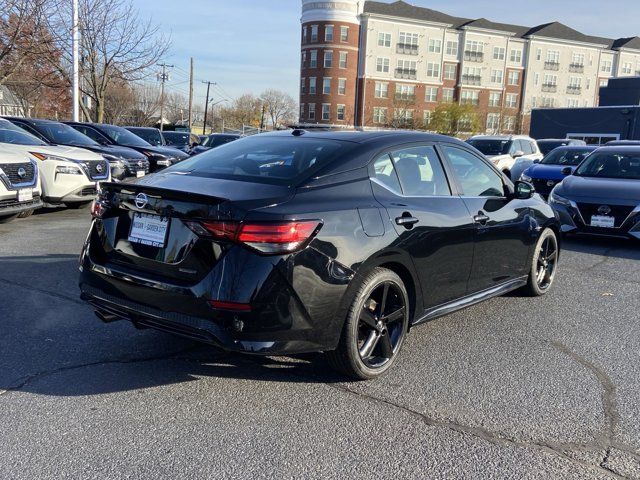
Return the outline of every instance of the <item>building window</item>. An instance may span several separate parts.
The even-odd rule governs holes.
[[[504,47],[494,47],[493,52],[493,59],[496,60],[505,60],[505,56],[506,50]]]
[[[549,97],[541,97],[540,102],[540,107],[545,108],[555,108],[555,98]]]
[[[376,71],[380,73],[389,73],[390,69],[390,62],[389,58],[384,58],[378,57],[376,60]]]
[[[309,94],[313,95],[317,93],[316,88],[316,78],[314,77],[310,77],[309,80]]]
[[[301,94],[305,94],[306,92],[306,80],[303,76],[301,79]]]
[[[515,128],[515,117],[511,116],[505,116],[503,120],[503,126],[504,130],[509,131],[513,131]]]
[[[447,103],[452,103],[454,100],[454,89],[452,88],[443,88],[442,93],[442,102]]]
[[[479,67],[464,67],[462,76],[461,80],[463,84],[472,85],[481,85],[481,75],[482,69]]]
[[[602,87],[606,87],[608,84],[608,79],[600,79],[599,82],[599,86]]]
[[[428,62],[427,65],[427,77],[438,79],[440,78],[441,70],[441,64],[439,63]]]
[[[340,29],[340,36],[341,42],[346,42],[348,41],[348,37],[349,27],[345,26],[341,26]]]
[[[429,42],[428,47],[428,51],[431,53],[441,53],[442,47],[442,41],[439,39],[430,39]]]
[[[304,68],[306,64],[307,52],[303,50],[301,58],[302,67]]]
[[[502,70],[492,69],[491,74],[491,82],[493,83],[502,85],[504,78],[504,71]]]
[[[415,79],[417,75],[417,62],[408,60],[398,60],[397,62],[396,77],[406,79]]]
[[[572,64],[576,66],[580,66],[584,67],[585,61],[585,54],[581,53],[573,53],[572,56]]]
[[[501,105],[501,93],[499,92],[490,92],[489,97],[489,106],[492,107],[500,107]]]
[[[508,108],[516,108],[517,106],[518,99],[518,95],[514,93],[507,93],[506,96],[506,105],[504,105]]]
[[[499,131],[500,125],[500,114],[496,113],[489,113],[487,116],[487,123],[486,125],[487,131],[494,132],[495,132]]]
[[[600,68],[601,72],[607,73],[611,73],[612,71],[612,61],[610,60],[603,60]]]
[[[339,55],[339,68],[346,69],[347,67],[347,52],[340,52]]]
[[[331,105],[329,104],[322,104],[322,120],[326,121],[331,119],[330,110]]]
[[[426,127],[430,124],[431,120],[432,112],[428,110],[424,110],[423,113],[423,122],[425,127]]]
[[[462,90],[461,92],[460,103],[464,104],[479,105],[479,92],[476,90]]]
[[[570,108],[575,108],[579,107],[579,99],[574,98],[571,98],[567,99],[567,107]]]
[[[334,26],[332,25],[326,25],[325,28],[325,42],[332,42],[334,38]]]
[[[345,95],[346,93],[346,79],[342,78],[341,77],[338,81],[338,94],[341,95]]]
[[[376,82],[375,85],[375,90],[374,94],[375,98],[388,98],[388,83],[382,82]]]
[[[536,58],[539,62],[541,59],[542,53],[542,49],[538,48],[536,52]]]
[[[413,119],[414,113],[415,112],[411,109],[395,109],[394,112],[394,118],[402,123],[411,123]]]
[[[379,32],[378,35],[378,46],[385,47],[390,47],[392,38],[390,33]]]
[[[310,65],[309,63],[310,68],[317,68],[317,53],[319,53],[315,50],[311,50],[313,51],[310,51]]]
[[[317,42],[318,40],[318,25],[312,25],[311,28],[311,42]]]
[[[446,55],[453,56],[458,56],[458,42],[456,41],[447,41],[446,44],[446,52],[445,50]]]
[[[315,120],[315,104],[309,104],[308,112],[308,116],[309,120]]]
[[[337,120],[345,120],[345,105],[339,105],[341,104],[337,105]]]
[[[511,49],[510,52],[510,62],[520,64],[522,61],[522,50],[516,49]]]
[[[323,80],[323,94],[330,94],[331,92],[331,78],[329,77],[324,77]]]
[[[385,124],[387,121],[387,108],[381,107],[374,107],[373,112],[373,122],[377,124]]]
[[[539,83],[539,73],[536,72],[534,76],[534,84],[536,87]]]
[[[325,51],[324,54],[324,68],[330,68],[332,67],[333,59],[333,52],[331,51]]]
[[[302,39],[303,43],[306,43],[307,39],[308,30],[306,26],[303,27],[302,35]]]
[[[304,119],[304,112],[305,110],[304,105],[302,102],[300,105],[300,113],[299,117],[301,120]]]
[[[418,39],[419,37],[417,33],[400,32],[399,35],[399,44],[406,46],[417,46],[418,44]]]
[[[457,76],[457,65],[453,64],[445,64],[444,67],[444,79],[447,80],[456,80]]]
[[[425,92],[425,101],[428,102],[437,102],[438,88],[439,87],[426,87]]]
[[[484,47],[484,43],[479,41],[474,41],[468,40],[465,45],[464,59],[468,61],[477,62],[482,62],[484,58],[484,53],[483,55]]]
[[[415,85],[400,84],[396,84],[396,91],[395,96],[396,100],[415,101]]]
[[[627,75],[632,73],[633,65],[631,62],[626,62],[622,64],[622,66],[621,73]]]
[[[520,84],[520,73],[519,71],[515,71],[511,70],[513,71],[509,71],[508,78],[508,84],[512,86],[516,86]]]
[[[549,74],[545,74],[544,77],[544,81],[543,85],[548,86],[557,86],[557,76],[555,75]]]
[[[546,62],[549,63],[555,64],[559,63],[560,57],[560,52],[555,50],[548,50],[546,54]]]

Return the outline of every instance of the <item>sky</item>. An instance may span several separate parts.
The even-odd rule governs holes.
[[[298,96],[300,45],[300,0],[182,0],[131,0],[143,19],[151,19],[164,33],[170,36],[172,47],[165,61],[176,66],[171,71],[167,90],[188,94],[189,58],[194,57],[195,103],[204,105],[206,86],[203,81],[217,82],[211,92],[213,102],[230,101],[244,93],[259,94],[268,87],[286,91],[296,100]],[[558,20],[586,34],[614,38],[640,35],[640,0],[568,0],[520,0],[498,1],[466,0],[406,0],[414,5],[426,7],[455,16],[470,18],[484,17],[497,22],[532,26]]]

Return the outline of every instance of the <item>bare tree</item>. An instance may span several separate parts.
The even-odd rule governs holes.
[[[45,3],[49,0],[0,0],[0,85],[25,63],[29,61],[44,41],[39,35],[45,19]]]
[[[236,99],[233,103],[231,107],[221,109],[221,113],[225,120],[226,127],[240,129],[244,126],[248,126],[259,127],[261,118],[261,109],[262,103],[260,99],[251,94],[244,94]]]
[[[130,111],[130,117],[129,124],[140,126],[148,126],[154,123],[155,118],[159,116],[159,111],[160,91],[156,86],[145,84],[133,87],[133,102]]]
[[[82,111],[88,118],[100,122],[104,120],[107,92],[112,82],[135,82],[150,76],[156,63],[165,55],[170,45],[168,40],[161,33],[159,27],[142,18],[129,0],[79,0],[79,10],[81,37],[80,47],[81,57],[81,92],[92,100],[93,109],[81,104]],[[70,2],[64,2],[49,14],[49,30],[56,33],[55,41],[62,52],[66,52],[61,71],[70,85],[71,39],[68,33],[70,26]]]
[[[263,109],[269,117],[272,126],[275,129],[279,128],[283,123],[295,121],[297,112],[297,103],[291,96],[284,92],[273,89],[266,89],[259,98],[263,103]]]

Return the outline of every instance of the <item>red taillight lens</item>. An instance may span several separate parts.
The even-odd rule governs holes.
[[[210,300],[209,302],[212,307],[216,309],[241,312],[246,312],[251,311],[251,307],[249,304],[233,302],[222,301],[214,300]]]
[[[268,223],[249,222],[245,223],[218,221],[204,221],[199,223],[187,222],[188,226],[196,233],[200,235],[205,234],[214,238],[241,243],[261,252],[271,254],[277,254],[293,252],[306,244],[321,227],[320,221],[299,221]]]
[[[106,211],[107,209],[106,205],[103,202],[98,200],[94,200],[92,203],[91,208],[91,216],[94,218],[101,219]]]

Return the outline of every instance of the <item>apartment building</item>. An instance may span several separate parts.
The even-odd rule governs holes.
[[[433,110],[442,102],[470,103],[476,107],[487,132],[514,132],[527,131],[532,108],[590,107],[598,104],[599,87],[605,85],[610,77],[640,76],[640,37],[610,39],[586,35],[558,22],[553,22],[532,27],[499,23],[484,19],[467,19],[398,1],[391,3],[351,0],[322,1],[302,0],[300,122],[340,125],[375,126],[428,126]]]

